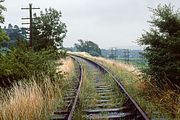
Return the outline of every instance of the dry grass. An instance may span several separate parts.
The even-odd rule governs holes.
[[[60,89],[52,83],[51,82],[49,78],[43,78],[45,79],[43,83],[40,85],[39,85],[32,79],[30,83],[25,83],[21,82],[14,84],[12,88],[9,90],[2,90],[0,91],[3,96],[0,100],[0,119],[3,120],[13,120],[18,119],[24,120],[45,119],[49,114],[52,110],[55,102],[56,99],[57,101],[57,97],[60,97],[60,94],[55,92]],[[44,87],[47,90],[45,91],[44,92]]]
[[[79,53],[78,52],[76,53],[72,53],[79,55],[95,60],[109,68],[118,78],[121,78],[121,81],[130,95],[137,101],[140,105],[148,114],[152,119],[162,119],[164,118],[169,120],[173,119],[177,120],[180,119],[180,94],[177,93],[171,90],[160,91],[156,86],[149,82],[149,80],[143,78],[142,76],[143,74],[137,69],[134,66],[122,63],[118,61],[106,59],[101,57],[93,57],[88,54],[83,52]]]
[[[16,83],[9,89],[0,89],[0,120],[42,120],[49,119],[49,117],[53,111],[54,110],[55,110],[58,104],[59,108],[63,104],[62,95],[65,90],[66,87],[69,83],[67,79],[68,78],[62,79],[61,77],[56,79],[53,83],[48,76],[42,75],[42,77],[37,79],[43,79],[41,83],[40,84],[36,82],[36,78],[33,78],[29,80],[21,80],[20,82]],[[69,58],[68,58],[63,62],[63,66],[58,68],[57,72],[59,72],[59,70],[61,70],[66,73],[70,73],[74,68],[73,61]]]
[[[66,58],[58,61],[56,62],[60,64],[61,63],[63,64],[61,66],[57,66],[57,72],[63,71],[61,72],[64,73],[66,78],[73,76],[71,75],[72,73],[73,68],[74,70],[74,65],[73,60],[69,57]]]
[[[73,52],[73,54],[80,55],[88,58],[93,59],[100,62],[101,63],[103,63],[107,65],[113,67],[111,66],[115,67],[120,68],[132,73],[133,74],[138,76],[142,74],[135,66],[127,64],[120,62],[118,62],[114,60],[106,59],[102,57],[94,57],[89,54],[85,52]]]

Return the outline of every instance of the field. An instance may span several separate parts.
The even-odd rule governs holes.
[[[122,63],[131,64],[133,65],[139,69],[143,69],[147,67],[148,67],[148,65],[147,60],[146,60],[142,58],[129,58],[129,61],[126,60],[128,59],[122,58],[118,58],[115,60],[122,62]]]

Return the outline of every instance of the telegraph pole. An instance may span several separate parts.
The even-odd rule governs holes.
[[[125,63],[128,63],[129,65],[129,53],[130,53],[129,49],[124,49],[124,55]]]
[[[111,47],[111,53],[110,54],[112,58],[112,59],[116,59],[117,55],[117,48],[113,47],[112,49]]]
[[[129,54],[130,52],[128,48],[127,51],[127,61],[129,65]]]
[[[33,37],[32,30],[32,21],[33,19],[32,14],[32,10],[35,9],[41,9],[39,8],[33,8],[31,2],[29,5],[29,8],[21,8],[21,10],[29,10],[29,18],[23,18],[21,19],[23,20],[27,20],[28,19],[29,21],[29,23],[21,23],[24,25],[25,24],[29,24],[29,32],[30,30],[29,37],[29,46],[32,48],[33,43],[32,38]]]

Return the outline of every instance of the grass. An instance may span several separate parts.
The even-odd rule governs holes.
[[[74,53],[85,57],[86,57],[99,62],[107,67],[117,76],[125,87],[128,92],[138,103],[147,113],[150,118],[151,116],[151,119],[159,119],[178,120],[180,119],[180,94],[179,94],[174,91],[168,89],[164,91],[160,91],[156,86],[149,82],[148,78],[143,78],[143,73],[140,72],[137,68],[132,65],[125,64],[117,61],[111,60],[106,59],[101,57],[93,57],[89,55],[86,53]]]
[[[62,95],[66,89],[67,89],[70,84],[71,78],[76,73],[72,72],[71,73],[70,68],[73,72],[74,67],[71,59],[68,58],[61,69],[59,69],[58,72],[60,70],[63,71],[63,69],[68,68],[69,70],[64,72],[69,75],[67,76],[69,77],[62,78],[62,76],[56,76],[56,79],[52,81],[49,76],[44,75],[36,77],[32,77],[32,78],[27,80],[25,79],[13,84],[14,85],[10,88],[6,89],[0,89],[0,120],[15,120],[13,119],[22,120],[34,120],[34,119],[38,120],[42,120],[49,119],[49,118],[54,110],[56,109],[57,105],[59,106],[63,106],[63,100]],[[40,82],[39,84],[39,79],[41,79]]]
[[[148,64],[146,60],[142,58],[129,58],[129,64],[131,64],[139,69],[143,69],[148,67]],[[127,62],[125,58],[120,58],[116,59],[116,60],[122,63],[126,63],[127,65]]]
[[[32,77],[31,82],[25,83],[27,82],[23,82],[15,83],[11,89],[9,90],[1,90],[1,95],[3,96],[0,101],[0,119],[4,120],[23,119],[29,120],[36,119],[46,119],[50,114],[52,112],[55,101],[61,97],[61,89],[56,85],[52,83],[48,77],[44,77],[44,82],[39,85],[37,83]]]

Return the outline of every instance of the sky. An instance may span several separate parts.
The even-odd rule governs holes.
[[[156,8],[158,4],[167,4],[171,3],[176,8],[174,9],[180,8],[180,0],[5,0],[2,4],[7,8],[7,12],[3,13],[5,17],[5,24],[0,26],[8,25],[10,23],[13,25],[17,25],[21,27],[26,27],[21,24],[23,21],[20,19],[23,17],[28,17],[28,11],[21,10],[22,7],[28,7],[29,3],[33,3],[33,7],[39,7],[42,9],[32,11],[37,13],[41,10],[51,7],[57,10],[62,12],[62,19],[61,17],[62,22],[66,23],[68,32],[63,44],[66,47],[73,47],[75,42],[76,44],[78,39],[89,40],[94,42],[98,44],[102,48],[108,49],[114,47],[118,48],[137,49],[142,48],[138,46],[136,41],[141,35],[145,30],[149,31],[150,24],[146,21],[150,20],[150,16],[153,16],[148,7]]]

